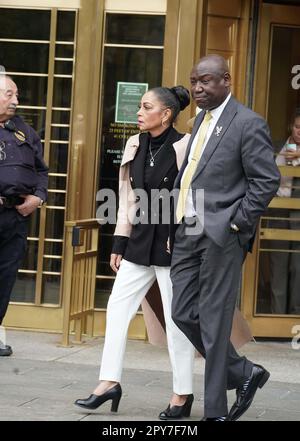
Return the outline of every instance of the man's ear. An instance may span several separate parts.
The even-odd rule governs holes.
[[[229,87],[230,85],[231,87],[231,76],[229,72],[225,72],[223,76],[225,84],[225,86]]]

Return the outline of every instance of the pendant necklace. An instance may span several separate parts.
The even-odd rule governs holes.
[[[154,153],[154,154],[153,156],[151,145],[151,140],[149,144],[150,161],[150,167],[154,167],[155,163],[154,159],[156,156],[164,146],[166,144],[162,144],[158,150]]]

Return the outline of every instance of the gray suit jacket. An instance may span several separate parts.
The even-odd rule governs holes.
[[[216,127],[207,144],[197,168],[191,184],[192,190],[204,189],[204,233],[220,246],[224,245],[230,233],[230,224],[234,223],[240,228],[239,239],[241,246],[246,245],[253,238],[259,218],[265,211],[270,201],[275,195],[280,183],[280,174],[275,162],[273,149],[268,127],[265,121],[262,117],[240,103],[232,97],[226,106],[217,124],[222,129],[217,132]],[[205,112],[201,112],[196,119],[183,164],[175,182],[175,188],[179,188],[183,172],[188,162],[188,157],[193,140],[204,117]],[[196,208],[196,192],[193,190],[193,201]]]

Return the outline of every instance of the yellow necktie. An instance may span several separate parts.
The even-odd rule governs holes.
[[[180,222],[185,214],[185,208],[186,200],[190,187],[192,179],[197,167],[201,154],[204,142],[206,138],[207,133],[212,115],[208,110],[205,115],[200,127],[198,140],[191,159],[186,168],[182,179],[178,200],[176,212],[177,221]]]

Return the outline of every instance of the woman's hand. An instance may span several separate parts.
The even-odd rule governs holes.
[[[110,266],[115,273],[117,273],[119,269],[122,258],[122,255],[118,254],[111,254],[110,259]]]
[[[298,159],[300,156],[300,150],[295,151],[293,150],[288,150],[287,148],[286,152],[283,152],[282,154],[286,159],[292,161],[290,160]]]

